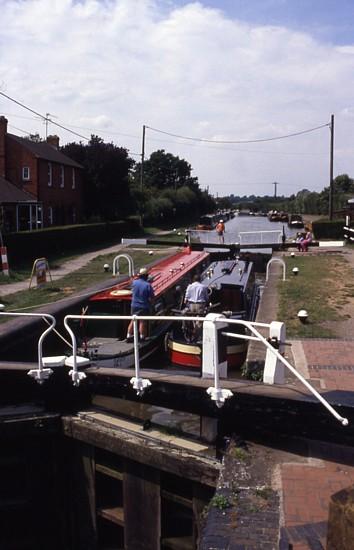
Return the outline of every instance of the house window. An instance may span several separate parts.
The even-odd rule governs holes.
[[[28,167],[23,167],[22,170],[22,179],[25,180],[29,180],[30,178],[30,168]]]
[[[76,175],[75,168],[72,168],[72,189],[75,189],[76,187]]]
[[[48,209],[48,217],[49,225],[53,225],[54,220],[53,219],[53,208],[50,206]]]
[[[64,184],[65,174],[64,166],[62,164],[60,167],[60,187],[63,188],[64,188]]]
[[[52,186],[52,165],[49,161],[48,164],[48,186]]]

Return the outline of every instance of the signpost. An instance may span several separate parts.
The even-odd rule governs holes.
[[[52,281],[49,266],[47,259],[43,257],[44,258],[39,258],[35,260],[33,266],[29,286],[31,288],[33,278],[36,277],[36,286],[39,287],[44,286],[47,282],[47,272],[49,275],[51,283]]]

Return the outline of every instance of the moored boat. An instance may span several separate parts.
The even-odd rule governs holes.
[[[211,312],[224,314],[226,318],[248,320],[254,285],[253,262],[237,259],[213,262],[201,275],[201,282],[208,288],[210,303],[204,314]],[[171,365],[193,369],[201,369],[202,363],[202,323],[185,321],[175,323],[167,334],[165,345]],[[236,370],[240,368],[245,361],[247,350],[247,341],[243,339],[237,339],[233,337],[226,337],[226,356],[228,368]],[[238,325],[230,325],[227,331],[241,334],[244,330]],[[180,314],[187,315],[188,311],[184,309]]]
[[[169,315],[173,308],[179,308],[183,299],[184,292],[194,273],[203,271],[209,261],[209,253],[202,251],[192,251],[185,249],[180,252],[158,262],[149,269],[149,280],[153,287],[155,296],[152,306],[152,316]],[[86,357],[102,366],[111,367],[129,368],[134,366],[134,342],[126,342],[128,320],[111,320],[83,320],[78,331],[79,345],[78,351],[79,355]],[[130,278],[94,295],[90,298],[85,309],[86,315],[123,315],[127,316],[131,315],[132,282],[134,277]],[[148,334],[145,340],[139,343],[139,355],[142,362],[158,350],[171,323],[160,321],[148,321]]]
[[[218,220],[218,218],[216,214],[208,214],[200,217],[198,225],[196,226],[196,230],[202,231],[204,230],[208,231],[209,230],[213,230]]]
[[[291,228],[303,228],[304,226],[304,224],[302,216],[299,214],[291,214],[289,218],[288,225]]]

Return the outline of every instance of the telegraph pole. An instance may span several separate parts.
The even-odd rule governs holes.
[[[52,115],[51,113],[47,112],[44,120],[45,124],[45,137],[47,141],[48,133],[48,125],[51,120],[49,117],[51,117],[58,118],[54,116],[56,115]]]
[[[274,198],[277,198],[277,187],[278,183],[276,182],[273,183],[274,187]]]
[[[334,149],[334,116],[332,113],[331,117],[330,130],[330,179],[329,202],[329,220],[333,219],[333,171]]]
[[[140,187],[141,193],[143,192],[144,178],[144,166],[145,146],[145,131],[146,127],[144,124],[143,126],[142,142],[141,157],[141,161],[140,182]],[[141,211],[140,216],[140,225],[143,226],[143,211]],[[141,199],[143,202],[143,195]],[[142,203],[141,208],[144,207]]]

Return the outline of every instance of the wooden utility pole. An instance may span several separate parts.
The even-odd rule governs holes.
[[[333,171],[334,149],[334,116],[332,113],[331,117],[330,130],[330,179],[329,202],[329,219],[332,220],[333,218]]]
[[[145,131],[146,127],[147,126],[143,125],[142,144],[141,161],[140,182],[140,187],[141,193],[143,192],[144,180],[144,166],[145,146]],[[140,218],[140,225],[143,226],[143,212],[141,209]],[[141,208],[143,208],[143,204],[142,203]],[[143,201],[143,196],[142,199]]]
[[[277,198],[277,187],[278,183],[276,182],[273,183],[274,187],[274,198]]]

